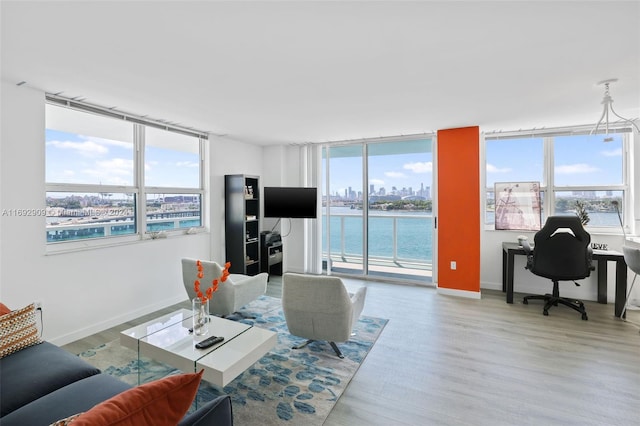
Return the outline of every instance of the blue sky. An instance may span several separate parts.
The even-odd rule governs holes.
[[[619,184],[623,183],[622,170],[622,137],[618,135],[612,136],[614,140],[610,142],[603,142],[603,135],[593,136],[578,136],[554,137],[554,154],[555,185],[596,185]],[[529,139],[517,139],[493,140],[487,141],[486,150],[487,173],[486,178],[487,186],[491,187],[496,182],[508,182],[537,181],[543,184],[543,176],[544,158],[542,137]]]
[[[46,129],[46,181],[52,183],[66,183],[134,186],[134,163],[132,143],[79,135],[48,129]],[[170,149],[147,146],[145,156],[145,177],[147,186],[182,187],[199,187],[199,159],[197,154]]]

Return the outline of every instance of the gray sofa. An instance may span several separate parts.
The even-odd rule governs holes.
[[[128,384],[106,374],[72,354],[48,342],[43,342],[0,359],[0,425],[5,426],[17,425],[24,426],[48,425],[59,420],[88,410],[94,406],[130,388]],[[182,419],[179,426],[198,425],[233,425],[230,396],[220,396]]]

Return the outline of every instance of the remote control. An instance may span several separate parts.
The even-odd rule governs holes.
[[[204,340],[197,343],[196,343],[195,347],[199,349],[204,349],[214,345],[223,341],[225,339],[222,337],[217,336],[213,336]]]

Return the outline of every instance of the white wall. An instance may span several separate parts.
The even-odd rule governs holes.
[[[300,156],[300,146],[272,146],[264,148],[264,176],[262,182],[263,186],[302,186]],[[304,221],[309,219],[285,219],[281,220],[275,229],[281,232],[283,239],[283,272],[304,272],[304,255],[305,251],[304,232]],[[276,225],[277,219],[265,219],[262,229],[269,230]]]
[[[209,172],[211,223],[212,242],[211,259],[223,262],[225,261],[225,222],[224,218],[225,214],[224,207],[225,203],[224,190],[224,175],[229,174],[241,174],[259,176],[262,186],[262,174],[264,161],[262,147],[223,137],[210,136],[210,168]]]
[[[46,254],[44,217],[0,216],[0,300],[11,308],[18,308],[34,301],[41,301],[44,309],[44,338],[57,344],[64,344],[186,299],[181,276],[180,257],[224,259],[224,173],[260,174],[262,169],[261,147],[237,142],[219,141],[214,138],[209,151],[212,165],[209,183],[211,194],[209,207],[210,233],[171,236],[166,239],[147,240],[125,245],[51,255]],[[43,209],[45,205],[44,93],[27,87],[20,87],[2,82],[0,182],[1,209]]]

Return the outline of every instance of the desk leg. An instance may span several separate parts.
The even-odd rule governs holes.
[[[507,295],[506,299],[507,303],[512,304],[513,302],[514,282],[514,253],[509,252],[507,256],[507,281],[506,285]]]
[[[506,293],[506,279],[508,271],[507,270],[507,253],[504,249],[502,252],[502,291]]]
[[[597,299],[598,303],[605,304],[607,303],[607,261],[602,259],[598,259],[597,264]]]
[[[627,266],[624,260],[622,259],[616,261],[616,280],[615,303],[615,317],[621,317],[625,302],[626,298],[627,286]],[[622,317],[626,317],[626,313]]]

